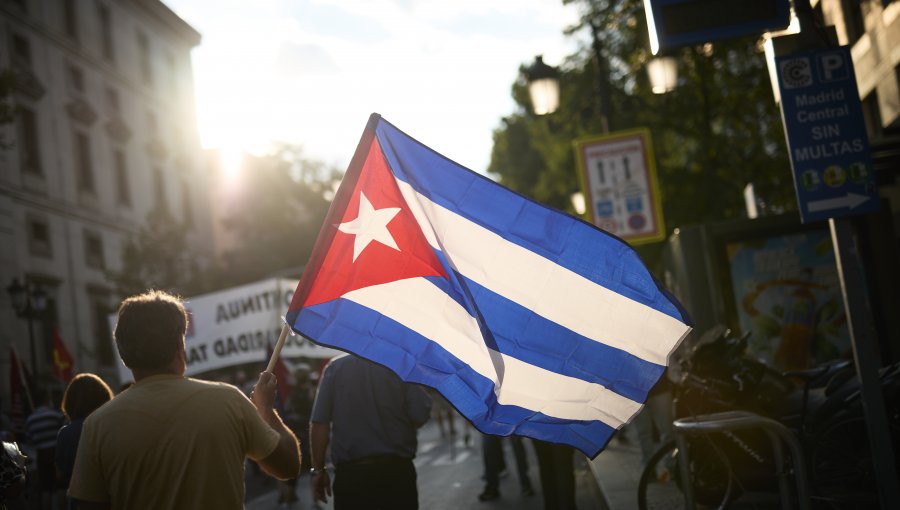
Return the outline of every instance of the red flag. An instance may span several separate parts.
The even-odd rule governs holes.
[[[53,327],[53,341],[54,343],[52,355],[53,359],[53,375],[58,379],[67,383],[73,378],[73,360],[62,339],[59,333],[58,325]]]
[[[26,417],[31,413],[33,407],[28,387],[26,383],[24,369],[21,364],[20,360],[14,347],[10,346],[10,405],[10,416],[12,423],[12,429],[17,435],[24,434],[24,426]]]

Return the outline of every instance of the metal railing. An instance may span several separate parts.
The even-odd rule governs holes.
[[[783,444],[787,444],[793,461],[793,474],[799,506],[803,510],[809,510],[809,497],[805,459],[800,443],[792,431],[777,421],[745,411],[729,411],[679,419],[673,422],[679,454],[679,462],[681,471],[686,477],[683,489],[686,507],[690,510],[695,509],[694,502],[693,484],[690,479],[689,462],[688,436],[700,436],[708,434],[750,429],[760,429],[765,432],[771,443],[776,464],[782,508],[791,508],[791,491],[789,481],[790,474],[785,469]]]

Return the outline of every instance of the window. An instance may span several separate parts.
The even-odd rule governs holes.
[[[194,227],[194,219],[190,189],[188,181],[185,178],[182,182],[182,207],[183,219],[186,226],[190,227]]]
[[[112,334],[108,320],[109,315],[116,311],[108,305],[108,292],[88,287],[88,293],[90,304],[90,310],[96,345],[97,360],[104,365],[113,365],[115,361]]]
[[[106,101],[109,112],[111,116],[116,116],[121,113],[121,109],[120,98],[117,90],[111,87],[107,87],[106,92]]]
[[[882,119],[879,104],[877,90],[872,90],[866,98],[862,100],[862,109],[867,132],[869,139],[879,139],[882,135]]]
[[[29,251],[32,255],[50,258],[52,255],[52,248],[50,235],[48,225],[46,221],[32,218],[28,220],[27,228],[28,232]]]
[[[153,72],[150,57],[149,41],[144,33],[139,32],[137,38],[139,57],[139,63],[141,71],[141,77],[148,85],[152,86],[154,81],[153,76]]]
[[[77,16],[76,0],[63,0],[63,5],[64,27],[66,35],[74,41],[79,41],[78,21]]]
[[[114,162],[114,174],[117,202],[119,205],[130,206],[132,202],[131,201],[126,161],[124,152],[120,150],[115,150],[113,154]]]
[[[154,168],[154,184],[157,207],[159,211],[168,211],[168,204],[165,189],[165,181],[163,172],[161,168]]]
[[[29,70],[32,68],[32,56],[30,43],[26,37],[19,35],[13,35],[12,39],[13,59],[13,63],[19,67]]]
[[[90,140],[86,133],[74,131],[74,145],[77,182],[79,191],[86,192],[95,193],[95,189],[90,146]]]
[[[864,19],[860,4],[860,0],[841,0],[841,9],[843,14],[845,27],[848,39],[848,44],[853,45],[860,39],[865,32]]]
[[[98,233],[86,230],[84,232],[84,254],[86,266],[101,270],[105,268],[105,262],[103,250],[102,238]]]
[[[113,41],[111,16],[109,8],[103,4],[98,4],[98,15],[101,33],[101,50],[104,59],[111,63],[115,63],[115,53]]]
[[[40,175],[42,172],[40,161],[40,150],[38,138],[38,131],[36,115],[34,111],[24,106],[20,106],[18,118],[19,142],[18,141],[21,166],[22,171]]]
[[[78,94],[84,94],[85,90],[85,84],[83,71],[75,65],[70,65],[68,70],[69,72],[69,82],[72,90]]]

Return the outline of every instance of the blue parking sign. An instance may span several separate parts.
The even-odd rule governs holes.
[[[781,107],[793,172],[796,191],[802,222],[809,222],[874,211],[880,206],[864,119],[849,47],[845,46],[810,52],[785,55],[775,59],[781,94]]]

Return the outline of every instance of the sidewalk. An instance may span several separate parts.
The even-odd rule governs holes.
[[[629,442],[625,444],[614,438],[605,449],[593,460],[588,461],[599,486],[608,508],[612,510],[633,510],[638,508],[637,499],[638,485],[642,469],[640,449],[637,443],[629,438]]]
[[[607,506],[611,510],[637,510],[638,487],[643,467],[641,459],[640,448],[636,440],[629,436],[629,442],[624,444],[614,438],[604,451],[593,460],[588,462],[599,486]],[[681,509],[686,508],[683,496],[675,483],[671,481],[666,485],[658,485],[653,492],[654,508]],[[735,510],[746,510],[764,508],[779,508],[780,504],[777,493],[746,493],[728,506]]]

